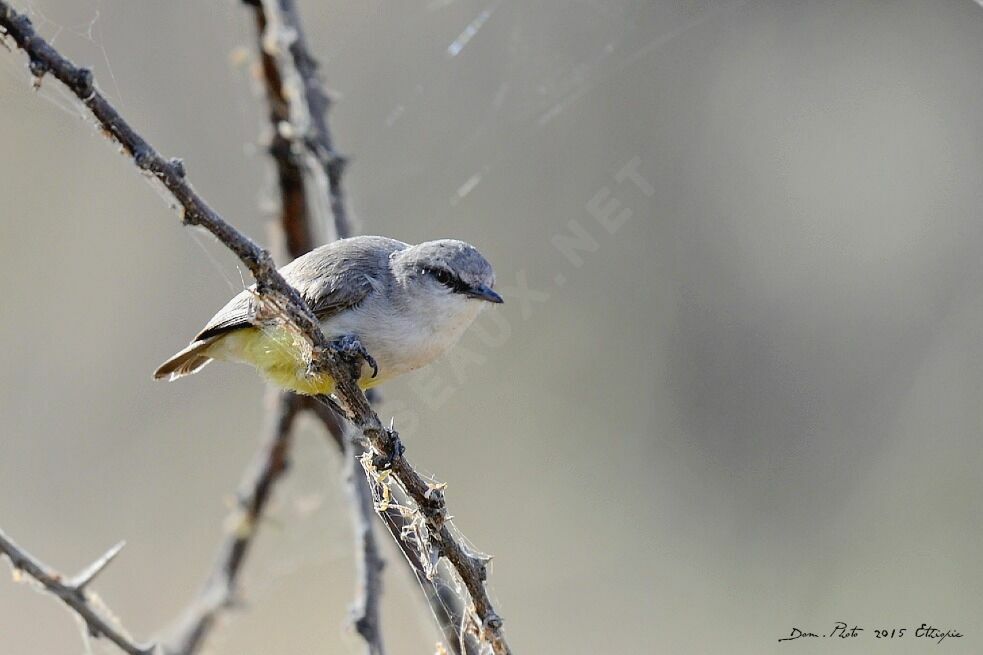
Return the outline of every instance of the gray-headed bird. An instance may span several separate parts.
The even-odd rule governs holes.
[[[367,355],[358,384],[364,389],[427,365],[452,346],[487,303],[503,303],[501,296],[493,290],[495,278],[491,265],[473,246],[458,240],[439,240],[412,245],[380,236],[362,236],[336,241],[309,252],[279,270],[285,280],[299,292],[317,318],[326,338]],[[335,383],[328,373],[308,374],[308,341],[287,322],[272,320],[268,305],[250,288],[237,295],[209,321],[189,346],[163,363],[154,374],[154,378],[174,380],[195,373],[214,359],[251,364],[276,385],[305,395],[330,394]]]

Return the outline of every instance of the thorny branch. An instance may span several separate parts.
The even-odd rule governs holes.
[[[315,211],[314,200],[326,192],[330,199],[333,233],[325,235],[327,241],[350,236],[350,228],[341,183],[343,159],[334,152],[327,123],[327,97],[316,74],[316,64],[306,48],[298,11],[291,0],[276,2],[246,0],[245,4],[254,8],[260,62],[269,112],[271,132],[269,151],[275,163],[280,194],[280,225],[284,233],[287,254],[294,259],[316,246],[316,225],[329,223]],[[352,501],[358,580],[352,619],[354,627],[364,640],[369,655],[384,655],[379,608],[384,564],[372,527],[371,493],[363,476],[355,476],[350,469],[346,476]],[[340,419],[321,405],[310,403],[309,408],[313,409],[348,460],[352,461],[352,440],[348,438]]]
[[[301,142],[308,153],[317,162],[327,180],[328,193],[337,238],[351,237],[352,231],[342,185],[342,177],[347,160],[335,151],[327,120],[330,99],[318,74],[318,63],[310,53],[295,0],[244,0],[245,4],[256,7],[257,23],[260,28],[261,47],[264,57],[269,55],[278,66],[281,82],[291,87],[303,101],[289,103],[287,107],[290,135]],[[287,63],[284,50],[291,55]]]
[[[200,197],[186,180],[183,161],[176,158],[168,160],[135,131],[96,87],[91,70],[73,64],[36,33],[28,17],[17,12],[6,1],[0,0],[0,27],[29,57],[29,67],[38,84],[45,74],[51,74],[63,83],[92,112],[104,134],[118,143],[139,169],[162,184],[177,201],[184,225],[203,227],[210,232],[240,259],[256,280],[258,293],[282,311],[291,322],[297,326],[312,344],[311,370],[330,372],[335,357],[312,312],[297,292],[280,275],[270,254],[227,222]]]
[[[246,1],[254,10],[260,67],[268,109],[270,128],[268,151],[275,164],[280,198],[280,217],[279,224],[284,233],[287,253],[292,257],[300,256],[313,248],[317,241],[314,231],[315,226],[305,187],[305,172],[297,146],[297,129],[293,120],[291,108],[297,98],[291,98],[297,87],[288,90],[288,80],[296,75],[291,75],[290,63],[279,48],[265,49],[264,44],[268,42],[267,31],[276,29],[277,21],[268,21],[263,5],[259,2]]]
[[[479,639],[489,644],[496,655],[507,655],[511,652],[503,633],[503,620],[496,612],[485,588],[489,558],[479,553],[473,553],[454,532],[448,522],[448,514],[443,492],[444,485],[422,477],[404,456],[397,431],[383,427],[376,414],[372,410],[356,382],[360,363],[347,361],[341,365],[349,371],[336,376],[335,394],[341,401],[347,418],[370,444],[377,454],[376,458],[365,456],[360,459],[368,478],[379,488],[386,487],[390,475],[394,476],[402,490],[409,496],[424,519],[429,546],[438,557],[445,558],[457,573],[470,595],[477,624],[474,629]],[[330,398],[319,396],[320,400],[331,405],[336,405]],[[379,470],[379,462],[386,462],[390,467],[384,471]],[[377,512],[385,510],[384,502],[377,505]]]
[[[467,616],[461,597],[449,586],[445,584],[442,573],[433,566],[433,562],[422,559],[429,553],[418,540],[410,537],[414,532],[414,520],[406,515],[405,507],[390,502],[387,507],[380,506],[379,515],[394,539],[422,589],[436,621],[444,634],[444,641],[454,655],[477,655],[481,649],[474,635],[461,627]],[[373,478],[372,498],[382,492],[377,482]]]
[[[286,255],[293,259],[311,250],[317,243],[314,208],[310,204],[306,187],[310,177],[308,162],[302,157],[305,146],[298,137],[303,132],[293,126],[308,122],[291,109],[296,105],[298,95],[304,95],[296,70],[284,49],[264,46],[276,43],[276,30],[283,25],[275,7],[271,7],[274,20],[267,20],[267,12],[262,3],[246,1],[254,8],[259,58],[270,122],[269,153],[275,164],[280,201],[277,224],[282,234]],[[219,615],[233,601],[238,575],[272,488],[285,468],[290,442],[290,433],[295,415],[311,404],[289,392],[277,392],[269,436],[257,455],[253,471],[242,483],[240,497],[246,502],[233,522],[238,526],[226,539],[207,582],[171,637],[167,649],[168,655],[191,655],[200,649]],[[375,627],[378,622],[377,601],[361,592],[358,606],[362,609],[355,626]],[[372,533],[358,540],[360,561],[377,554]],[[332,416],[323,418],[324,425],[337,439],[344,453],[341,421]],[[379,566],[366,567],[364,590],[377,590],[382,584],[374,578],[381,569],[381,559]],[[370,655],[382,655],[381,635],[368,642]],[[335,223],[335,230],[348,227],[343,213]],[[314,174],[323,173],[315,161]],[[357,504],[353,510],[358,514],[360,508]]]
[[[311,189],[313,194],[327,190],[335,231],[327,240],[352,236],[341,181],[345,159],[335,153],[326,117],[330,102],[317,74],[317,64],[307,48],[298,10],[293,0],[244,0],[244,4],[254,7],[262,73],[268,102],[271,133],[269,149],[276,164],[281,203],[281,225],[284,230],[289,255],[295,258],[313,247],[315,223],[323,222],[305,189]],[[349,470],[346,475],[353,504],[352,514],[357,544],[359,584],[353,618],[355,628],[365,641],[370,655],[383,652],[379,614],[383,561],[371,526],[372,494],[366,477]],[[477,649],[462,647],[459,626],[464,615],[457,599],[440,596],[434,580],[427,579],[426,570],[403,541],[407,519],[391,509],[381,518],[404,555],[435,613],[448,645],[455,654],[468,655]],[[364,451],[346,435],[334,411],[322,404],[312,404],[310,408],[322,421],[350,463]]]
[[[311,343],[310,368],[312,372],[327,371],[336,381],[336,395],[347,410],[346,416],[376,452],[381,461],[388,462],[395,477],[424,517],[435,554],[448,560],[468,590],[478,624],[476,628],[479,637],[490,645],[495,655],[505,655],[511,652],[502,631],[502,621],[491,603],[483,584],[487,576],[487,558],[470,552],[447,524],[447,511],[441,486],[426,481],[403,456],[397,432],[384,428],[356,383],[362,361],[333,351],[321,331],[313,314],[296,291],[290,287],[276,269],[269,252],[261,248],[220,217],[186,182],[183,163],[176,159],[167,160],[131,127],[95,86],[91,71],[74,65],[36,33],[28,18],[14,11],[6,1],[0,0],[0,28],[30,57],[30,70],[37,80],[50,73],[67,86],[92,113],[105,133],[119,144],[140,169],[164,185],[179,204],[184,224],[204,227],[236,254],[256,279],[258,293],[274,304]],[[362,462],[367,474],[381,484],[386,482],[368,457],[362,457]]]
[[[77,576],[67,580],[60,574],[52,570],[16,544],[0,530],[0,553],[8,557],[15,572],[22,572],[27,574],[74,611],[84,622],[90,634],[96,637],[104,636],[129,655],[153,655],[156,647],[152,644],[140,645],[135,643],[123,630],[115,626],[94,607],[86,593],[86,587],[119,553],[124,543],[117,544]]]

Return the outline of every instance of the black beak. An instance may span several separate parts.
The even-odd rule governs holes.
[[[470,288],[464,293],[469,297],[499,304],[504,302],[503,298],[491,288],[484,285],[477,285]]]

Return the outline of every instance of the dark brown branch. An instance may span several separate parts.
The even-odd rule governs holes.
[[[315,246],[313,203],[309,201],[327,188],[333,218],[334,238],[350,237],[350,228],[341,185],[342,159],[334,154],[326,119],[327,98],[316,75],[316,64],[307,52],[297,8],[288,0],[278,2],[246,2],[254,8],[260,59],[269,112],[271,131],[270,153],[275,163],[281,202],[280,225],[285,235],[285,244],[291,259],[302,255]],[[351,498],[353,527],[356,543],[357,588],[352,618],[353,626],[364,641],[368,655],[385,655],[379,614],[384,564],[372,526],[373,509],[370,490],[363,475],[353,475],[354,458],[352,440],[346,437],[343,422],[322,404],[310,404],[349,461],[346,477]]]
[[[350,236],[352,232],[342,185],[342,177],[347,160],[335,151],[327,120],[327,112],[330,106],[330,99],[318,74],[318,63],[310,53],[296,3],[292,0],[249,0],[248,4],[253,4],[265,15],[264,38],[262,45],[264,52],[287,50],[291,56],[292,66],[291,75],[295,73],[297,77],[298,95],[303,98],[303,103],[292,103],[290,107],[292,124],[307,150],[319,164],[327,181],[331,209],[338,239]],[[281,66],[281,75],[286,70]]]
[[[302,188],[304,176],[297,154],[296,138],[307,130],[303,143],[321,166],[327,179],[337,239],[352,236],[341,180],[346,160],[335,152],[327,121],[330,100],[317,73],[318,65],[308,49],[297,7],[293,0],[244,0],[254,8],[260,41],[260,51],[273,131],[271,151],[277,164],[283,208],[283,223],[290,244],[290,225],[298,223],[293,212],[305,211],[310,219],[309,204],[297,198],[298,188]],[[370,653],[382,652],[378,613],[379,594],[383,564],[368,517],[373,510],[371,491],[365,476],[348,474],[354,506],[353,521],[356,535],[361,535],[360,588],[355,609],[355,627],[368,643]],[[406,556],[412,571],[419,581],[445,635],[445,639],[455,654],[464,655],[472,651],[461,646],[456,627],[460,622],[462,614],[454,612],[447,599],[439,598],[434,582],[425,578],[421,567],[413,564],[413,558]],[[315,411],[341,448],[353,459],[364,452],[360,446],[349,449],[333,410],[322,404]],[[401,535],[406,519],[391,512],[388,517],[380,512],[383,523],[405,555],[406,548]],[[286,80],[292,78],[296,82],[291,94],[284,93]],[[293,67],[284,61],[284,46],[290,51]],[[304,104],[290,103],[288,98],[300,96]],[[286,132],[292,139],[284,135],[280,125],[285,123],[291,126]]]
[[[266,53],[260,46],[261,64],[271,129],[269,152],[276,166],[280,205],[277,224],[282,231],[287,254],[292,259],[306,253],[316,245],[305,190],[304,172],[293,150],[293,140],[288,137],[289,132],[281,127],[290,123],[289,103],[282,82],[276,58]],[[188,610],[171,641],[168,652],[183,655],[192,655],[202,647],[220,612],[229,605],[236,576],[243,562],[246,550],[234,547],[240,537],[234,533],[222,547],[212,572],[198,599]],[[290,443],[290,430],[301,400],[289,392],[283,391],[278,394],[269,438],[256,456],[255,473],[243,482],[241,497],[265,499],[280,476]],[[258,40],[261,44],[265,28],[265,16],[258,6],[256,11]],[[265,502],[254,504],[253,527],[259,522]],[[254,528],[243,533],[247,540],[257,533]],[[230,577],[230,559],[236,556],[236,566]]]
[[[104,133],[122,146],[140,170],[161,183],[179,203],[184,224],[203,227],[214,235],[242,261],[257,281],[257,290],[283,312],[313,344],[312,364],[315,371],[328,370],[327,361],[331,359],[328,342],[320,331],[316,319],[296,290],[289,286],[279,273],[270,254],[223,219],[196,193],[186,179],[183,163],[176,159],[167,160],[134,130],[96,87],[91,71],[73,64],[36,33],[29,19],[15,11],[7,2],[0,0],[0,27],[28,55],[31,72],[40,80],[46,73],[55,76],[90,110]]]
[[[423,592],[427,602],[444,637],[444,642],[454,655],[476,655],[480,652],[477,640],[470,634],[462,635],[459,628],[466,613],[462,600],[442,578],[439,571],[434,574],[423,560],[417,544],[411,544],[405,534],[411,523],[397,506],[389,506],[378,514],[400,550]],[[371,483],[368,476],[362,476],[367,485],[375,484],[374,479]]]
[[[360,588],[355,607],[355,626],[366,640],[371,652],[372,643],[369,639],[378,629],[378,610],[373,608],[380,600],[379,586],[384,565],[371,525],[371,515],[376,513],[372,485],[363,470],[358,474],[348,470],[349,493],[358,499],[352,515],[357,538],[361,534]],[[458,628],[464,615],[460,599],[438,589],[436,580],[429,579],[427,568],[421,560],[418,551],[406,542],[404,531],[410,522],[394,506],[377,513],[397,545],[424,593],[446,642],[454,655],[477,655],[478,648],[473,639],[466,639],[462,645]],[[339,448],[345,453],[350,465],[354,466],[366,450],[345,434],[344,425],[338,417],[345,412],[339,407],[335,408],[330,402],[311,401],[309,410],[321,420]]]
[[[304,179],[297,174],[316,174],[318,185],[326,188],[334,225],[336,238],[346,238],[352,234],[342,181],[347,159],[335,151],[326,115],[331,102],[318,73],[318,65],[308,48],[298,10],[293,0],[243,0],[244,4],[254,7],[260,43],[261,64],[269,102],[273,132],[270,148],[278,162],[292,159],[296,165],[278,168],[284,200],[299,207],[304,200],[293,192]],[[312,158],[315,166],[298,167],[295,162],[304,151]],[[288,240],[294,235],[290,227],[286,225]],[[300,101],[291,103],[291,97]]]
[[[263,36],[267,28],[266,15],[261,4],[249,2],[255,9],[254,13],[261,68],[269,114],[270,132],[269,152],[276,166],[280,200],[280,216],[279,225],[284,232],[286,249],[291,258],[295,258],[311,250],[316,245],[305,188],[304,171],[299,161],[299,154],[295,150],[295,139],[291,138],[293,131],[284,128],[291,125],[290,101],[287,96],[280,70],[281,58],[263,48]]]
[[[508,655],[511,651],[502,632],[503,621],[494,608],[485,588],[488,558],[478,553],[471,553],[463,542],[451,529],[447,522],[448,515],[443,492],[443,485],[423,478],[402,454],[398,435],[395,430],[384,428],[357,385],[360,362],[344,362],[341,368],[349,370],[335,375],[336,385],[335,394],[348,411],[346,417],[366,439],[378,455],[376,460],[390,463],[392,473],[425,520],[431,539],[431,545],[437,554],[449,562],[469,592],[478,622],[479,637],[490,645],[495,655]],[[371,458],[362,458],[362,463],[367,475],[379,484],[385,484]]]
[[[394,505],[376,512],[374,488],[378,488],[378,482],[365,473],[363,468],[363,475],[354,476],[356,480],[349,479],[353,484],[357,481],[362,483],[359,490],[361,514],[353,517],[356,522],[356,529],[364,528],[373,512],[377,514],[402,553],[407,564],[420,585],[439,627],[444,634],[444,640],[454,655],[476,655],[479,647],[470,640],[462,642],[457,628],[461,623],[464,613],[460,598],[449,598],[437,588],[438,580],[431,579],[431,572],[421,558],[420,552],[409,543],[404,532],[410,524],[409,519]],[[339,447],[344,451],[346,443],[351,444],[354,452],[349,457],[353,464],[356,456],[360,462],[365,449],[350,438],[346,439],[339,416],[344,416],[344,410],[328,397],[312,399],[310,410],[321,419]],[[377,552],[371,530],[365,533],[372,541],[366,541],[364,558],[368,563],[362,568],[371,569],[372,552]],[[366,580],[362,583],[368,586],[372,580]],[[379,562],[378,568],[381,572],[383,562]]]
[[[86,587],[115,557],[123,547],[122,543],[115,546],[74,578],[66,581],[62,575],[52,570],[16,544],[0,530],[0,553],[8,557],[15,572],[22,572],[28,575],[42,585],[44,589],[61,600],[83,620],[90,634],[95,637],[106,637],[128,655],[151,655],[156,652],[154,644],[138,645],[120,629],[114,626],[93,607],[86,595]]]
[[[433,544],[440,556],[447,559],[461,578],[470,595],[482,639],[490,644],[496,655],[505,655],[511,652],[504,637],[501,620],[484,589],[487,559],[469,552],[446,523],[447,513],[442,491],[421,477],[398,450],[398,437],[394,431],[385,429],[356,383],[362,363],[331,350],[312,313],[295,290],[288,285],[276,269],[270,255],[220,217],[185,181],[183,165],[174,160],[167,161],[129,125],[95,87],[91,71],[78,68],[37,35],[28,19],[14,11],[6,1],[0,0],[0,26],[30,58],[31,72],[39,78],[48,72],[64,83],[90,110],[107,135],[119,143],[139,167],[164,185],[181,206],[184,224],[205,227],[240,258],[256,279],[258,292],[274,303],[312,344],[310,368],[314,372],[326,371],[337,381],[336,394],[349,412],[348,417],[380,457],[391,462],[394,475],[424,517],[433,536]]]
[[[275,483],[287,468],[292,425],[302,405],[302,399],[293,394],[283,393],[277,395],[278,406],[268,440],[257,455],[253,470],[242,483],[233,527],[222,546],[209,579],[163,647],[164,655],[190,655],[199,649],[221,612],[235,601],[238,579]]]

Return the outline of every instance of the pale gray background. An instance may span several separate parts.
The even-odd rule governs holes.
[[[525,308],[514,294],[461,343],[481,364],[459,360],[385,387],[384,416],[395,415],[413,460],[449,484],[450,506],[465,534],[495,558],[492,586],[517,653],[978,653],[983,646],[982,485],[983,291],[983,8],[970,0],[547,2],[433,0],[413,2],[303,2],[309,37],[338,101],[331,119],[340,148],[354,156],[346,184],[362,230],[413,241],[450,235],[476,243],[495,265],[504,288],[521,276],[549,298]],[[123,537],[130,545],[96,587],[136,634],[147,637],[171,620],[195,592],[212,562],[229,499],[261,435],[263,383],[246,369],[217,365],[179,384],[154,383],[149,374],[243,284],[232,260],[206,236],[193,237],[130,164],[78,114],[52,79],[32,93],[21,53],[0,52],[0,269],[4,275],[0,331],[0,526],[47,561],[70,573]],[[266,243],[266,215],[258,206],[270,181],[268,161],[255,146],[264,117],[240,47],[253,51],[250,15],[234,1],[19,0],[64,53],[95,68],[99,85],[164,153],[185,158],[191,180],[225,217]],[[217,631],[212,653],[358,653],[358,641],[342,629],[353,581],[351,535],[338,455],[305,423],[293,462],[245,575],[246,608]],[[0,576],[0,654],[82,653],[77,626],[56,603]],[[437,635],[391,548],[384,612],[387,641],[395,655],[432,652]],[[925,621],[968,634],[962,641],[874,643],[874,627],[916,626]],[[855,643],[776,643],[793,625],[824,632],[838,619],[868,628]],[[598,241],[577,268],[550,243],[572,220]],[[606,189],[633,216],[611,235],[589,216],[588,202]],[[656,192],[650,197],[612,176],[635,157]],[[447,49],[485,9],[491,13],[458,55]]]

